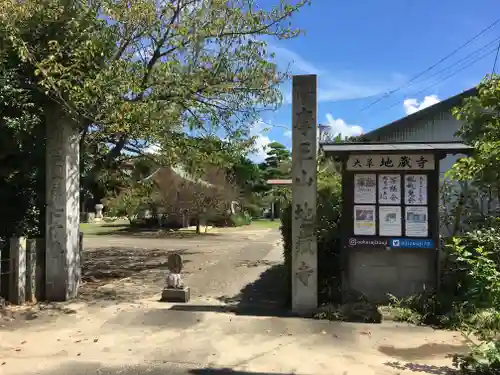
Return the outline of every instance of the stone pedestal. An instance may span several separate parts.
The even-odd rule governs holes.
[[[96,204],[95,207],[95,216],[94,220],[97,221],[101,221],[103,219],[103,215],[102,213],[104,206],[101,204]]]
[[[184,303],[189,302],[190,298],[190,291],[189,287],[179,288],[169,288],[165,287],[162,292],[161,302],[165,302]]]
[[[79,234],[79,131],[71,118],[54,106],[48,113],[46,132],[47,137],[46,152],[46,247],[46,298],[50,301],[65,301],[76,297],[80,275]]]

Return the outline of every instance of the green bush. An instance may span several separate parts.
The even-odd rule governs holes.
[[[243,206],[243,210],[249,213],[252,217],[257,218],[258,218],[262,217],[263,211],[262,207],[256,204],[250,203],[245,203]]]
[[[340,302],[340,224],[341,202],[341,190],[340,177],[336,175],[330,175],[318,179],[317,210],[316,231],[318,247],[318,291],[319,305],[332,302]],[[284,247],[284,258],[289,288],[287,292],[287,299],[289,304],[291,303],[292,237],[291,229],[293,212],[290,201],[283,206],[281,214],[281,231]]]
[[[237,227],[251,224],[252,219],[250,215],[246,212],[236,214],[232,215],[228,214],[220,215],[210,218],[208,222],[215,227]]]
[[[474,347],[470,353],[466,355],[455,356],[453,361],[454,365],[459,370],[459,374],[466,375],[496,375],[500,374],[500,340],[494,340],[480,344]]]
[[[244,212],[243,213],[235,214],[236,215],[231,215],[231,221],[233,225],[231,226],[239,227],[237,226],[242,226],[251,224],[251,217],[248,213]]]

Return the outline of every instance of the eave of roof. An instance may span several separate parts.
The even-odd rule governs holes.
[[[266,183],[269,185],[291,185],[292,183],[292,179],[271,179],[266,181]]]
[[[389,134],[394,132],[397,130],[408,126],[423,118],[433,116],[441,112],[448,111],[457,106],[460,105],[463,99],[476,95],[478,88],[474,87],[463,92],[426,108],[388,124],[363,134],[363,137],[368,140],[377,140],[377,137],[383,134]]]
[[[404,142],[382,143],[346,143],[324,144],[320,146],[327,155],[357,154],[364,153],[386,153],[397,154],[395,153],[418,152],[439,153],[454,154],[461,153],[466,154],[471,152],[473,148],[460,142]]]

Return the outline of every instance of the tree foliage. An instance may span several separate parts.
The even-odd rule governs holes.
[[[464,123],[458,134],[466,143],[474,147],[474,154],[470,157],[460,159],[454,166],[450,173],[450,177],[455,180],[472,182],[472,188],[478,189],[482,192],[487,192],[491,201],[500,198],[499,182],[500,178],[500,77],[495,75],[487,77],[478,87],[478,95],[466,99],[463,106],[454,109],[455,116]]]
[[[6,54],[14,54],[23,66],[32,83],[56,103],[63,106],[78,119],[83,131],[101,135],[96,140],[111,142],[121,151],[125,148],[141,149],[141,142],[164,142],[166,132],[185,126],[213,131],[222,127],[231,135],[240,136],[262,108],[278,105],[282,99],[278,85],[286,78],[286,73],[278,70],[266,48],[267,42],[261,37],[293,38],[299,32],[289,27],[288,19],[307,2],[303,0],[290,4],[283,0],[268,10],[258,7],[253,1],[239,0],[171,0],[167,1],[141,0],[132,2],[120,0],[76,1],[54,0],[20,2],[11,0],[6,2],[0,13],[0,36]]]
[[[300,33],[290,26],[289,20],[308,0],[276,0],[276,4],[258,4],[245,0],[138,0],[133,2],[121,0],[4,0],[0,12],[0,74],[8,74],[12,85],[7,85],[3,93],[9,96],[2,109],[2,115],[26,126],[36,120],[38,129],[25,133],[20,126],[12,133],[13,126],[1,128],[1,139],[15,139],[18,145],[8,145],[4,153],[21,145],[21,138],[27,134],[29,139],[22,142],[38,145],[33,150],[43,150],[43,125],[54,126],[47,116],[63,110],[81,131],[82,171],[82,193],[91,208],[110,191],[117,191],[127,178],[121,172],[134,156],[146,156],[164,165],[186,160],[185,155],[223,160],[219,148],[197,147],[202,143],[183,134],[184,129],[196,130],[201,136],[221,136],[232,141],[231,147],[246,146],[252,140],[248,135],[248,127],[263,109],[276,107],[281,101],[279,86],[287,76],[287,72],[281,72],[273,62],[273,56],[266,48],[268,40],[293,38]],[[43,157],[32,159],[34,171],[42,169]],[[30,103],[20,114],[17,103]],[[152,155],[146,152],[152,145],[160,151]],[[5,174],[16,174],[23,169],[17,166]],[[29,121],[21,120],[24,115],[30,117]],[[42,138],[33,138],[36,132]]]

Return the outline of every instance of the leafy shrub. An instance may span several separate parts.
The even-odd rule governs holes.
[[[318,293],[319,303],[323,304],[331,302],[338,302],[340,299],[340,224],[341,202],[341,191],[340,176],[331,174],[318,179],[317,210],[316,230],[318,251]],[[289,289],[287,293],[289,305],[291,303],[292,237],[292,218],[293,212],[290,201],[283,205],[281,217],[281,231],[284,247],[284,257]]]
[[[107,209],[109,215],[114,216],[126,217],[132,225],[136,221],[141,211],[150,207],[152,203],[151,192],[151,184],[136,184],[138,185],[122,190],[117,196],[106,199],[104,203]]]
[[[488,308],[492,307],[496,309],[500,309],[500,273],[497,262],[498,256],[497,245],[491,242],[497,240],[488,232],[475,231],[461,238],[454,238],[451,243],[447,247],[451,249],[451,253],[455,258],[455,263],[460,273],[461,283],[457,287],[463,302],[463,307],[474,311],[477,309]]]
[[[455,356],[453,362],[454,366],[458,368],[461,374],[466,375],[496,375],[500,374],[500,340],[494,340],[480,344],[474,347],[470,353],[466,355]]]
[[[246,211],[252,216],[250,217],[259,218],[262,216],[263,212],[263,211],[262,207],[256,204],[250,203],[245,203],[243,207],[244,211]]]
[[[246,212],[242,212],[244,213],[234,214],[236,215],[231,215],[231,221],[233,225],[231,226],[239,227],[237,226],[242,226],[251,224],[251,216]]]
[[[208,220],[208,222],[215,227],[237,227],[251,224],[252,219],[250,215],[246,212],[236,214],[232,215],[228,214],[224,215],[219,215]]]
[[[455,356],[454,363],[461,373],[469,375],[500,374],[500,342],[498,335],[500,324],[500,272],[498,268],[498,232],[496,228],[489,230],[472,232],[461,238],[454,238],[448,246],[451,250],[451,254],[456,256],[456,262],[460,269],[465,270],[464,284],[459,287],[461,293],[459,301],[460,305],[456,305],[460,310],[461,323],[460,328],[466,336],[472,335],[482,341],[478,344],[471,340],[471,352],[464,356]]]

